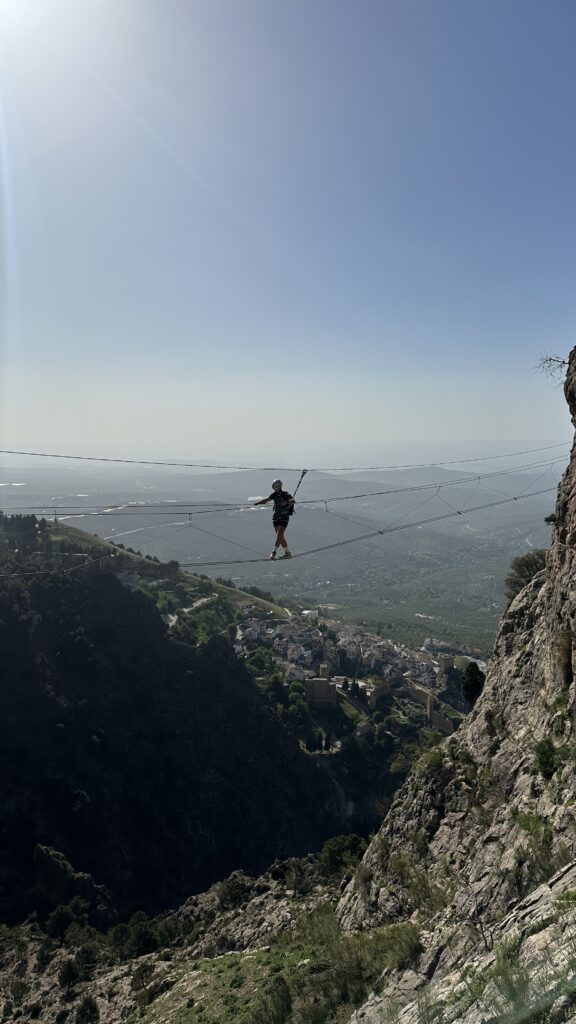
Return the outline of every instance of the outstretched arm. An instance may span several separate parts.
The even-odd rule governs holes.
[[[255,502],[254,503],[255,506],[265,504],[272,500],[273,495],[271,495],[266,498],[261,499]]]

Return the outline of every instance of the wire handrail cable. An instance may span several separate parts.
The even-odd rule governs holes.
[[[497,501],[464,509],[456,509],[451,512],[421,520],[413,523],[405,523],[371,531],[361,535],[324,545],[295,554],[291,556],[291,561],[328,550],[333,550],[347,545],[379,536],[383,536],[408,529],[416,528],[433,523],[484,510],[548,493],[555,492],[558,487],[554,486],[529,493],[524,493]],[[0,578],[70,573],[93,563],[102,561],[117,554],[113,552],[108,555],[100,556],[80,565],[58,570],[35,570],[13,573],[0,573]],[[207,566],[250,564],[268,562],[267,558],[259,557],[250,559],[224,560],[196,562],[179,562],[180,566],[184,568],[200,568]]]
[[[245,502],[241,504],[221,502],[170,502],[143,504],[139,503],[134,505],[127,503],[114,507],[109,504],[98,506],[90,506],[67,504],[59,506],[47,503],[34,506],[12,505],[7,508],[8,512],[37,511],[47,512],[57,511],[66,514],[69,509],[78,510],[78,515],[69,518],[82,518],[90,516],[101,516],[174,515],[182,515],[181,509],[195,508],[189,515],[211,514],[238,511],[253,507]],[[456,480],[448,480],[368,492],[350,495],[340,495],[307,499],[298,502],[299,506],[329,502],[346,501],[369,497],[375,497],[458,486],[515,474],[544,467],[549,468],[559,462],[564,462],[564,455],[550,460],[544,460],[502,470],[498,470],[483,474],[468,475]]]
[[[376,530],[351,538],[314,548],[292,555],[291,560],[346,546],[352,543],[409,529],[418,527],[487,509],[547,493],[556,492],[556,486],[529,493],[511,497],[488,503],[468,508],[464,510],[456,509],[450,512],[412,523],[406,523]],[[232,564],[244,564],[244,560],[221,560],[187,563],[180,562],[181,567],[196,567]],[[267,559],[247,559],[245,563],[252,563],[260,561],[267,561]]]
[[[164,466],[183,469],[192,468],[245,471],[275,472],[280,469],[289,472],[299,472],[301,467],[292,467],[239,465],[212,463],[192,463],[163,460],[141,460],[124,458],[92,456],[17,450],[0,449],[0,454],[15,455],[29,457],[63,459],[78,461],[98,462],[137,465]],[[439,460],[427,463],[416,463],[381,466],[374,465],[362,466],[327,467],[312,467],[315,472],[354,472],[416,468],[428,468],[488,461],[551,450],[556,448],[569,446],[570,442],[560,442],[551,445],[498,455],[484,456],[469,459]]]

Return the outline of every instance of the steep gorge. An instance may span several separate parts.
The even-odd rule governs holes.
[[[86,872],[109,891],[108,899],[123,914],[132,909],[156,911],[172,906],[239,867],[258,873],[277,856],[306,853],[349,825],[337,786],[300,749],[263,704],[249,673],[221,636],[195,648],[171,639],[152,601],[141,592],[128,590],[112,573],[94,571],[81,576],[52,573],[6,581],[0,594],[0,649],[3,655],[0,688],[0,755],[2,818],[0,822],[0,914],[4,922],[17,922],[35,909],[42,913],[66,899],[59,884],[52,893],[46,879],[38,888],[36,847],[54,849],[54,870],[63,856],[86,881]]]

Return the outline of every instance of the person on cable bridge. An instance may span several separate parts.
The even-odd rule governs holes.
[[[270,555],[271,561],[276,559],[278,548],[282,547],[285,551],[281,558],[291,558],[292,556],[287,544],[284,534],[289,522],[289,518],[293,513],[295,501],[291,494],[283,490],[282,480],[275,479],[272,484],[273,492],[267,497],[256,501],[254,505],[262,505],[274,501],[273,518],[273,525],[276,532],[275,546]]]

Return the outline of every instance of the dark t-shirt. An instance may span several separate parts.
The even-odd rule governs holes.
[[[273,500],[274,504],[273,513],[273,519],[282,519],[288,521],[291,507],[292,495],[285,491],[278,492],[274,491],[269,497],[268,500]]]

